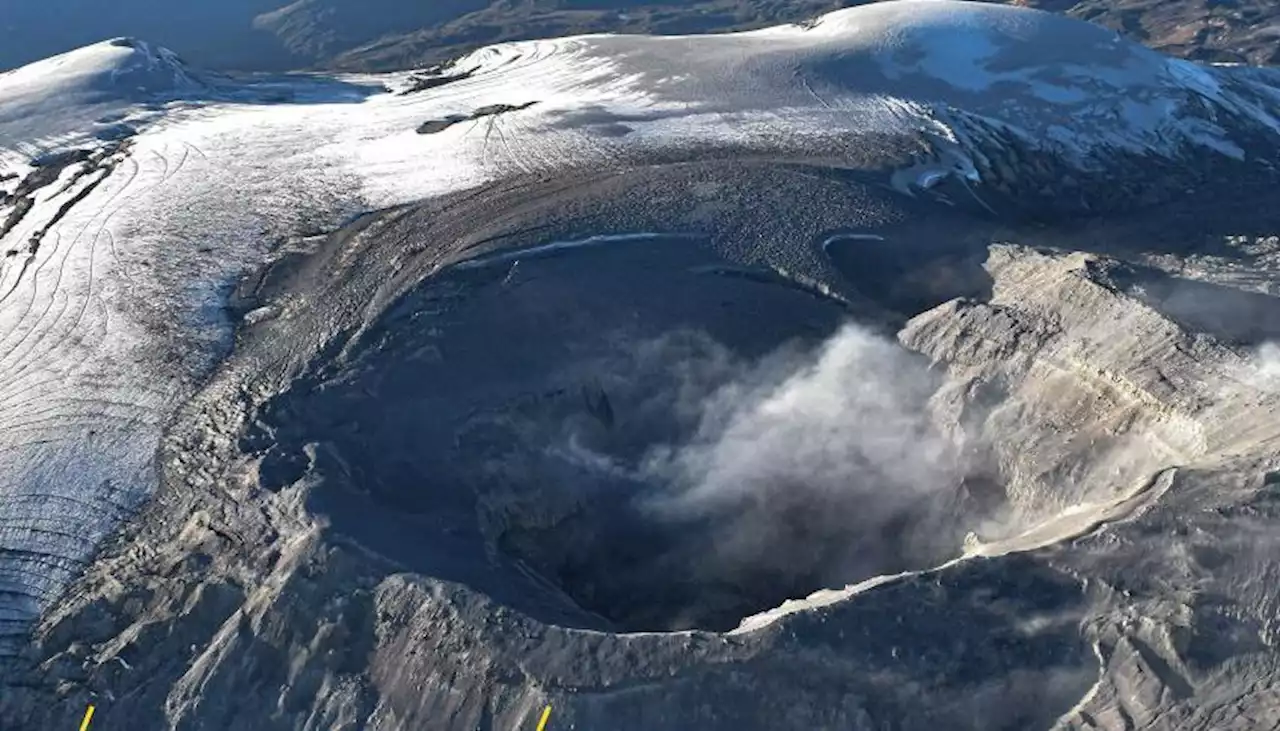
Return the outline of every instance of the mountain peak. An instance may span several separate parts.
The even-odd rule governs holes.
[[[55,89],[58,94],[125,96],[129,99],[187,91],[204,85],[198,74],[169,49],[131,37],[116,37],[69,51],[25,66],[0,76],[0,96],[8,100],[35,93],[52,93]]]

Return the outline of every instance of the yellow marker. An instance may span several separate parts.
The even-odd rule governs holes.
[[[537,728],[537,731],[544,731],[552,710],[550,704],[543,709],[540,721]]]
[[[87,708],[82,723],[80,727],[80,731],[87,731],[95,710],[95,706],[91,704]]]

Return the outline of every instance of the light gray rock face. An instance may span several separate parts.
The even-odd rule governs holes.
[[[134,389],[142,373],[162,398],[148,412],[149,445],[126,452],[159,483],[131,482],[136,510],[80,569],[96,539],[125,515],[99,514],[94,535],[77,535],[51,514],[50,546],[0,555],[15,608],[0,674],[0,730],[71,727],[94,702],[99,721],[142,729],[530,729],[549,703],[555,729],[1242,728],[1274,725],[1279,421],[1278,272],[1273,82],[1268,72],[1180,66],[1088,27],[1012,10],[914,2],[833,15],[812,27],[691,41],[590,38],[544,47],[556,91],[577,100],[576,115],[548,103],[488,116],[501,147],[503,114],[533,114],[542,126],[511,141],[588,139],[587,152],[489,166],[490,141],[438,159],[484,171],[475,184],[361,215],[317,236],[355,194],[275,175],[322,158],[288,158],[278,139],[333,142],[296,114],[220,109],[152,122],[208,142],[202,169],[243,181],[245,212],[200,210],[157,271],[131,281],[130,297],[183,304],[184,320],[166,339],[118,328],[154,358],[191,343],[163,367],[110,370]],[[538,61],[500,47],[453,68],[474,77],[377,102],[395,121],[513,88],[512,73],[533,85]],[[408,170],[372,144],[315,184],[349,180],[372,198],[378,172]],[[699,115],[757,121],[776,106],[795,135],[773,140],[752,125],[738,138],[700,131]],[[91,301],[130,269],[126,254],[57,289]],[[176,291],[208,292],[259,255],[269,237],[274,253],[217,308]],[[212,230],[243,235],[216,263],[181,249]],[[248,133],[257,159],[235,166],[215,143],[225,131]],[[650,92],[680,124],[633,113],[637,88]],[[200,370],[234,322],[235,345],[205,381]],[[876,112],[832,133],[797,120]],[[418,135],[405,125],[395,144],[435,145],[458,130]],[[1079,59],[1093,55],[1116,76],[1080,77]],[[107,156],[58,159],[86,175]],[[52,579],[28,568],[52,555],[63,561]],[[568,74],[609,60],[616,77]],[[926,124],[883,127],[885,109]],[[1079,135],[1056,134],[1053,108]],[[281,186],[297,198],[252,200]],[[156,196],[148,215],[181,207]],[[1171,111],[1150,125],[1137,108]],[[57,196],[31,204],[39,221]],[[681,73],[695,63],[724,77]],[[105,322],[133,311],[100,307]],[[134,159],[121,143],[110,164]],[[141,133],[141,149],[168,149]]]

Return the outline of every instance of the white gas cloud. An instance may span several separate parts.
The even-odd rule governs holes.
[[[937,385],[920,358],[857,325],[846,325],[808,357],[791,352],[739,370],[733,379],[701,398],[700,419],[687,442],[652,447],[639,466],[644,477],[663,488],[644,500],[643,505],[657,520],[707,521],[717,536],[709,565],[720,571],[727,564],[810,563],[809,570],[843,581],[868,572],[918,564],[958,546],[963,532],[954,523],[966,471],[954,445],[933,426],[927,404]]]

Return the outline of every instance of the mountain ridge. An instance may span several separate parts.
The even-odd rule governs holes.
[[[136,35],[170,47],[194,64],[216,70],[275,71],[304,68],[385,71],[430,65],[495,42],[599,32],[678,34],[732,31],[806,20],[836,8],[861,4],[844,0],[695,0],[685,3],[644,0],[454,0],[423,5],[381,0],[376,9],[354,0],[239,0],[231,4],[195,3],[176,16],[155,0],[123,0],[109,13],[98,12],[81,0],[54,0],[8,8],[0,26],[0,69],[14,67],[113,35]],[[1226,3],[1192,0],[1019,0],[1017,4],[1059,12],[1117,29],[1154,48],[1195,60],[1263,64],[1279,62],[1280,34],[1276,30],[1280,12],[1265,0],[1236,0]]]

